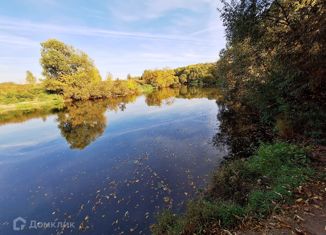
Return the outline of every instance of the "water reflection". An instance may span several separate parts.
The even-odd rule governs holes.
[[[169,89],[159,90],[146,96],[121,98],[108,100],[67,104],[64,110],[52,113],[45,119],[34,118],[18,124],[0,126],[0,222],[0,234],[15,234],[12,230],[12,219],[19,216],[40,221],[72,221],[76,223],[76,230],[54,231],[31,231],[36,234],[61,232],[75,234],[79,231],[83,231],[87,234],[148,234],[150,224],[154,223],[156,213],[165,208],[170,208],[176,212],[184,209],[184,202],[196,195],[197,191],[205,186],[209,178],[209,173],[219,162],[226,150],[222,147],[215,148],[211,141],[217,131],[215,127],[218,110],[215,100],[220,98],[217,89],[204,89],[182,87],[178,89]],[[44,117],[37,114],[32,117]]]
[[[0,113],[0,126],[9,124],[22,123],[32,119],[38,118],[42,118],[45,121],[49,115],[57,113],[64,108],[57,109],[47,108],[43,108],[45,109],[37,110],[25,111],[19,110],[6,112],[4,113]]]
[[[133,103],[137,98],[137,96],[128,96],[126,97],[118,97],[114,99],[101,100],[77,102],[69,103],[65,104],[65,108],[60,109],[48,109],[25,112],[27,111],[19,111],[11,112],[1,116],[0,121],[0,125],[3,125],[13,123],[21,123],[34,118],[42,118],[44,121],[50,114],[56,114],[57,116],[58,127],[62,135],[72,149],[78,149],[82,150],[88,146],[104,133],[109,121],[105,115],[106,111],[125,111],[128,103]],[[145,101],[148,106],[153,106],[172,105],[176,98],[192,99],[195,98],[204,98],[222,100],[219,90],[215,88],[203,88],[182,86],[178,88],[168,88],[156,90],[146,95]]]
[[[89,101],[77,102],[66,104],[66,108],[62,111],[58,113],[57,121],[59,122],[58,128],[60,129],[62,135],[73,149],[78,149],[82,150],[95,140],[102,135],[104,131],[108,124],[108,121],[105,115],[106,110],[117,111],[124,111],[126,108],[126,104],[132,102],[136,100],[136,96],[129,96],[127,97],[122,97],[114,99],[101,100]]]
[[[163,102],[163,104],[172,105],[175,99],[176,98],[192,99],[195,98],[205,98],[217,100],[222,101],[223,99],[219,90],[215,88],[208,88],[194,87],[180,86],[182,87],[172,89],[168,88],[157,90],[151,93],[146,96],[146,104],[149,106],[161,106]]]
[[[272,139],[271,136],[272,134],[268,128],[260,123],[260,119],[257,113],[251,110],[247,107],[239,104],[222,102],[217,100],[219,111],[217,118],[218,120],[219,130],[213,138],[213,142],[215,146],[219,146],[224,145],[229,147],[228,156],[230,158],[243,158],[248,157],[253,154],[253,153],[259,145],[259,141],[267,141]]]
[[[175,97],[177,97],[180,93],[179,89],[177,88],[173,89],[169,89],[165,88],[166,89],[162,89],[154,91],[146,96],[146,104],[149,106],[161,106],[163,102],[168,105],[171,104],[169,105],[173,104]]]
[[[71,148],[83,149],[87,146],[97,138],[102,135],[106,127],[107,120],[104,114],[106,107],[105,102],[101,101],[88,101],[86,102],[78,102],[68,105],[65,111],[58,114],[57,120],[59,123],[58,127],[61,131],[62,136],[64,137],[69,144]]]

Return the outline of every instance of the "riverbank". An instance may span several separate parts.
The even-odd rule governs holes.
[[[63,107],[64,103],[63,97],[59,95],[51,94],[47,93],[42,84],[22,84],[6,83],[2,83],[0,86],[0,114],[4,115],[5,113],[17,111],[30,111],[44,109],[55,108],[59,108]]]
[[[318,147],[313,150],[310,156],[311,162],[311,166],[314,170],[316,174],[308,180],[305,184],[301,185],[294,190],[293,203],[280,206],[278,210],[265,219],[258,221],[248,219],[230,233],[246,235],[247,234],[324,234],[326,230],[326,163],[325,157],[326,151],[326,147]]]
[[[64,108],[66,100],[63,95],[52,94],[48,93],[42,84],[32,84],[34,85],[26,84],[2,83],[0,86],[0,113],[2,116],[1,120],[5,116],[9,116],[13,113],[22,112],[28,113],[43,110],[60,109]],[[117,87],[115,91],[117,97],[121,97],[131,95],[135,93],[144,94],[148,94],[154,91],[154,87],[148,84],[138,84],[137,90],[133,88],[133,92],[121,92],[127,90],[127,88],[118,91]]]
[[[59,108],[63,107],[64,103],[62,98],[61,97],[53,96],[46,101],[38,100],[29,101],[12,104],[0,105],[0,114],[3,114],[8,112],[19,111],[28,111],[44,109],[49,108]]]
[[[325,200],[326,196],[326,183],[325,179],[315,178],[310,180],[305,184],[297,188],[294,193],[294,203],[291,205],[282,205],[277,213],[274,213],[266,219],[259,221],[244,221],[241,226],[233,231],[224,231],[224,234],[237,234],[242,235],[257,234],[324,234],[326,231],[326,204]],[[318,169],[324,174],[326,173],[324,164],[323,169]]]
[[[311,150],[294,145],[282,142],[277,142],[272,144],[262,144],[254,155],[245,160],[241,159],[228,162],[221,166],[215,175],[209,188],[198,198],[189,202],[185,213],[181,215],[176,215],[169,211],[163,212],[158,218],[158,222],[152,228],[153,234],[221,234],[238,229],[249,221],[253,224],[258,224],[266,219],[272,214],[279,213],[284,205],[290,206],[297,200],[296,196],[296,192],[308,182],[313,182],[317,176],[319,181],[325,181],[324,174],[311,163],[312,159],[308,156]],[[252,227],[245,227],[251,230]]]

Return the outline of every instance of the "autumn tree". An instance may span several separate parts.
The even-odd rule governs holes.
[[[141,78],[143,80],[148,84],[150,84],[158,88],[170,87],[179,84],[178,78],[175,74],[174,70],[168,69],[163,69],[161,70],[145,70]]]
[[[113,77],[112,73],[108,72],[106,76],[106,81],[112,81],[113,79]]]
[[[280,122],[280,118],[300,134],[311,137],[320,142],[325,138],[325,108],[326,92],[323,84],[326,72],[325,59],[326,43],[325,39],[326,29],[326,14],[324,0],[307,0],[303,1],[295,0],[234,0],[232,1],[224,1],[224,6],[221,11],[221,17],[226,28],[227,40],[227,47],[221,51],[216,73],[219,80],[223,81],[226,98],[234,103],[236,102],[247,105],[259,113],[264,124],[277,128],[276,124]]]
[[[31,71],[27,70],[29,71],[26,71],[26,76],[25,80],[27,84],[35,84],[37,80],[36,78]]]
[[[175,75],[179,78],[179,82],[182,84],[195,85],[205,84],[209,85],[215,83],[215,64],[211,63],[206,63],[202,64],[199,64],[191,65],[184,67],[182,67],[175,69]]]
[[[62,94],[67,98],[78,99],[88,99],[91,94],[91,87],[100,82],[101,78],[99,72],[92,61],[87,54],[70,46],[65,44],[62,42],[55,39],[50,39],[40,44],[42,45],[40,62],[43,69],[43,74],[46,78],[45,81],[46,89],[51,92]]]

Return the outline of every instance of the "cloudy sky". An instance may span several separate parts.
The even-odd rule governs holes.
[[[40,42],[52,38],[56,38],[86,52],[94,61],[103,76],[110,72],[116,77],[124,78],[128,73],[135,75],[140,75],[144,69],[150,69],[168,67],[175,67],[202,62],[211,62],[217,60],[219,50],[225,46],[224,31],[217,12],[218,0],[77,0],[0,0],[0,82],[9,81],[24,82],[26,70],[30,70],[37,76],[41,76],[41,69],[39,64],[40,48]]]

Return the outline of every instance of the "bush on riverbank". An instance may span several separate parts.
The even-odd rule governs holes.
[[[266,216],[277,209],[279,203],[286,203],[291,201],[293,190],[305,181],[312,175],[313,171],[309,166],[309,160],[304,149],[292,144],[279,142],[272,144],[262,144],[254,155],[245,160],[237,160],[225,163],[213,177],[212,186],[205,195],[198,199],[190,202],[187,207],[186,211],[182,216],[177,216],[168,211],[163,212],[158,218],[157,223],[153,226],[152,230],[154,234],[204,234],[213,226],[219,226],[222,228],[228,228],[233,227],[240,223],[244,217],[261,218]]]

